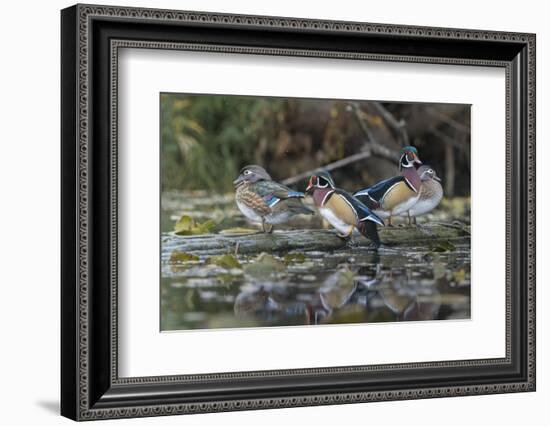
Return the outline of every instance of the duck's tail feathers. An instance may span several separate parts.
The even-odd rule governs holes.
[[[376,247],[379,247],[381,244],[377,228],[377,223],[370,220],[366,220],[359,223],[358,228],[362,235],[370,239],[374,243]]]

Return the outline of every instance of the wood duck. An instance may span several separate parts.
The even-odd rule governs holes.
[[[424,215],[433,210],[441,201],[443,197],[443,189],[440,183],[441,179],[437,175],[434,169],[426,165],[422,165],[417,170],[421,180],[420,192],[418,200],[407,213],[409,220],[409,224],[413,223],[416,224],[416,217]]]
[[[363,203],[344,190],[336,188],[333,180],[331,176],[328,172],[322,171],[310,177],[308,186],[306,190],[306,194],[311,194],[315,204],[322,216],[338,231],[338,235],[343,238],[350,238],[355,228],[364,236],[372,240],[376,247],[380,247],[380,241],[377,229],[377,225],[384,226],[384,222]]]
[[[401,175],[390,178],[377,183],[371,187],[352,194],[362,202],[372,208],[377,215],[383,218],[388,218],[388,226],[392,226],[392,217],[406,212],[410,210],[418,200],[421,184],[421,180],[416,168],[416,166],[422,164],[419,158],[417,149],[411,146],[407,146],[401,150],[401,154],[399,162],[399,168]]]
[[[252,221],[261,223],[263,232],[272,232],[274,225],[286,222],[293,216],[299,214],[314,214],[314,212],[303,204],[302,200],[306,195],[301,192],[295,191],[283,185],[272,180],[271,176],[267,173],[265,169],[257,165],[249,165],[242,169],[239,176],[233,182],[236,192],[236,202],[238,207],[242,214]]]

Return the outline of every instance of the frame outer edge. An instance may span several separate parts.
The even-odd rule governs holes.
[[[441,397],[534,390],[535,376],[534,270],[535,262],[534,158],[535,152],[535,38],[534,34],[376,24],[270,17],[237,15],[89,5],[78,5],[63,11],[66,15],[71,8],[75,13],[76,48],[73,53],[76,85],[74,98],[78,106],[75,137],[71,141],[78,149],[71,161],[76,163],[75,181],[71,186],[77,190],[75,203],[71,206],[64,205],[62,210],[75,212],[77,223],[77,248],[70,257],[64,250],[62,271],[68,271],[67,261],[74,261],[74,254],[78,257],[76,270],[78,287],[71,281],[76,298],[76,312],[73,317],[73,325],[78,324],[76,335],[62,341],[62,353],[67,349],[65,344],[74,343],[74,353],[78,358],[74,363],[74,375],[76,379],[72,386],[76,394],[76,405],[73,419],[84,420],[119,417],[135,417],[187,413],[287,407],[387,400]],[[89,134],[88,109],[88,90],[89,78],[88,49],[90,44],[88,23],[91,16],[152,21],[158,20],[239,26],[253,26],[263,28],[281,28],[325,31],[330,33],[345,32],[378,33],[388,36],[396,34],[422,38],[439,38],[513,42],[528,45],[528,157],[527,166],[529,175],[528,186],[528,274],[527,292],[529,311],[527,346],[528,363],[527,368],[529,376],[526,382],[510,382],[497,385],[452,386],[448,388],[413,389],[387,392],[272,398],[264,400],[224,401],[196,404],[167,404],[134,408],[124,407],[109,409],[89,409],[88,381],[89,367],[88,345],[89,341],[88,317],[88,222],[88,138]],[[65,152],[67,138],[62,141],[64,172],[69,164]],[[63,118],[74,105],[63,102],[62,111]],[[66,241],[68,231],[64,222],[62,242]],[[67,403],[67,394],[62,391],[62,405]],[[67,192],[68,186],[64,179],[62,190]],[[62,291],[70,285],[63,280]],[[63,318],[67,318],[66,309],[62,313]],[[62,123],[64,132],[68,124]]]
[[[76,199],[78,192],[76,168],[77,160],[76,142],[77,116],[75,107],[77,98],[77,76],[76,69],[78,40],[77,39],[77,6],[72,6],[61,11],[61,105],[61,183],[61,311],[61,404],[60,408],[61,414],[74,420],[78,419],[78,400],[77,396],[79,384],[77,372],[79,359],[78,354],[78,334],[77,271],[78,265],[76,233],[77,232]]]
[[[527,147],[528,151],[527,165],[528,179],[527,183],[528,187],[528,192],[527,196],[528,208],[527,216],[528,224],[527,248],[528,254],[527,276],[528,294],[527,312],[528,322],[527,326],[528,330],[528,382],[531,390],[536,392],[536,34],[528,34],[527,48],[528,72],[527,76],[528,82],[528,105],[527,109],[528,133]]]

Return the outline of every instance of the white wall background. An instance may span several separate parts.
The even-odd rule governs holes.
[[[69,424],[68,420],[58,416],[59,392],[59,122],[59,10],[73,3],[66,1],[53,0],[46,2],[33,1],[5,2],[2,6],[0,84],[0,201],[0,395],[2,424]],[[179,424],[198,425],[237,424],[241,425],[300,424],[330,425],[347,421],[373,424],[444,425],[462,425],[484,421],[500,425],[518,425],[530,420],[535,424],[545,424],[549,417],[547,405],[550,400],[550,325],[548,283],[550,275],[544,264],[550,256],[548,220],[550,204],[545,197],[550,180],[550,170],[544,162],[550,155],[548,117],[550,113],[548,82],[550,74],[550,34],[545,3],[539,0],[509,1],[478,1],[462,0],[457,2],[392,0],[387,2],[270,0],[261,2],[250,0],[147,0],[103,0],[102,4],[119,4],[135,6],[391,23],[532,32],[537,33],[538,181],[538,375],[538,391],[534,393],[292,409],[163,418],[110,421],[101,424]]]

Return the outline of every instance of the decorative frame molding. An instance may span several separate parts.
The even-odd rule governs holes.
[[[527,391],[535,390],[535,36],[531,34],[300,19],[82,5],[77,5],[62,11],[62,178],[62,216],[62,415],[80,420],[299,406]],[[425,363],[338,367],[182,376],[119,378],[117,364],[117,158],[118,52],[120,48],[152,48],[267,55],[304,56],[342,59],[491,66],[506,68],[506,191],[507,195],[506,228],[506,358]],[[394,389],[361,388],[356,382],[361,374],[391,373],[396,377],[410,370],[432,371],[433,376],[441,376],[451,369],[491,368],[505,368],[514,379],[458,385],[444,383],[423,387],[398,386]],[[246,43],[247,29],[258,33],[270,31],[295,37],[313,32],[333,39],[338,48],[341,39],[354,41],[356,37],[375,39],[370,51],[347,50],[292,46],[251,46]],[[315,391],[279,390],[277,379],[310,378],[325,383],[336,377],[349,377],[348,391]],[[239,397],[240,393],[203,397],[224,382],[235,379],[251,381],[251,387],[269,393],[270,383],[276,383],[269,397]],[[168,27],[190,28],[190,41],[177,40],[169,30],[156,41],[137,38],[123,27],[128,23],[139,23],[144,31],[157,32]],[[202,31],[213,27],[222,28],[243,38],[239,45],[212,43]],[[478,46],[478,51],[466,56],[437,56],[434,42],[445,42],[462,52],[461,45]],[[417,55],[384,51],[388,42],[423,43]],[[179,398],[167,398],[162,389],[194,385],[197,395],[183,392]],[[108,252],[107,260],[96,255],[99,245]],[[513,250],[521,254],[517,264],[511,261]],[[513,214],[514,198],[520,201],[519,212]],[[105,198],[98,192],[100,188],[109,189]],[[141,394],[149,393],[150,397],[136,396],[138,386]],[[105,144],[93,143],[101,138]]]

